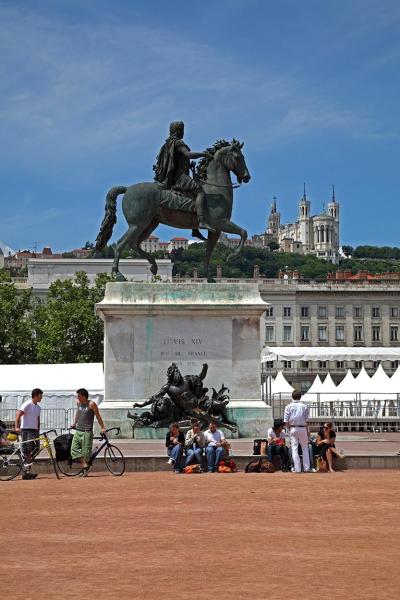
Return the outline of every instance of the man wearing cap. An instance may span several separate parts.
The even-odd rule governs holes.
[[[301,463],[298,451],[299,444],[301,445],[302,451],[304,472],[313,472],[310,468],[310,463],[308,447],[309,432],[307,422],[309,415],[309,409],[307,405],[301,401],[301,394],[300,390],[296,389],[292,392],[292,397],[293,401],[285,407],[284,416],[285,425],[290,434],[290,438],[294,465],[294,469],[296,473],[301,473]]]

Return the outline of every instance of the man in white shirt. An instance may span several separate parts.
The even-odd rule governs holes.
[[[301,401],[301,390],[295,389],[292,393],[293,402],[286,406],[284,414],[285,425],[290,434],[290,438],[294,465],[294,469],[296,473],[301,473],[301,463],[298,451],[299,442],[302,449],[303,464],[304,472],[312,472],[310,468],[310,464],[308,446],[309,433],[307,423],[309,416],[309,409],[307,405]]]
[[[222,445],[225,440],[224,434],[217,427],[216,421],[211,421],[209,425],[209,429],[204,432],[205,437],[206,441],[206,447],[207,467],[209,473],[218,472],[218,463],[222,460],[224,453],[224,449]]]
[[[38,439],[40,427],[40,416],[41,408],[38,403],[42,400],[43,392],[39,387],[32,390],[31,399],[24,402],[16,414],[15,425],[15,431],[22,434],[23,450],[25,460],[27,464],[33,462],[34,454],[38,451],[40,443]],[[31,464],[29,465],[22,475],[22,479],[34,479],[38,475],[31,473]]]

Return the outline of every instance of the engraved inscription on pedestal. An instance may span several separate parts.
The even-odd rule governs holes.
[[[166,371],[171,362],[175,362],[183,373],[199,372],[203,363],[208,363],[209,369],[207,380],[218,385],[223,382],[230,388],[232,381],[232,322],[230,318],[208,319],[200,316],[195,319],[191,317],[136,317],[134,328],[135,349],[134,354],[135,396],[145,398],[151,395],[157,387],[161,386],[165,378]]]

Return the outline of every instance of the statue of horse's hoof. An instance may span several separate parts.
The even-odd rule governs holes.
[[[125,277],[121,272],[117,271],[113,272],[112,273],[116,281],[122,282],[127,281]]]

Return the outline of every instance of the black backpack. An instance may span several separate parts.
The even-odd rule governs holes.
[[[70,459],[70,452],[73,438],[73,434],[63,434],[54,439],[54,444],[56,455],[57,461],[62,461]]]

